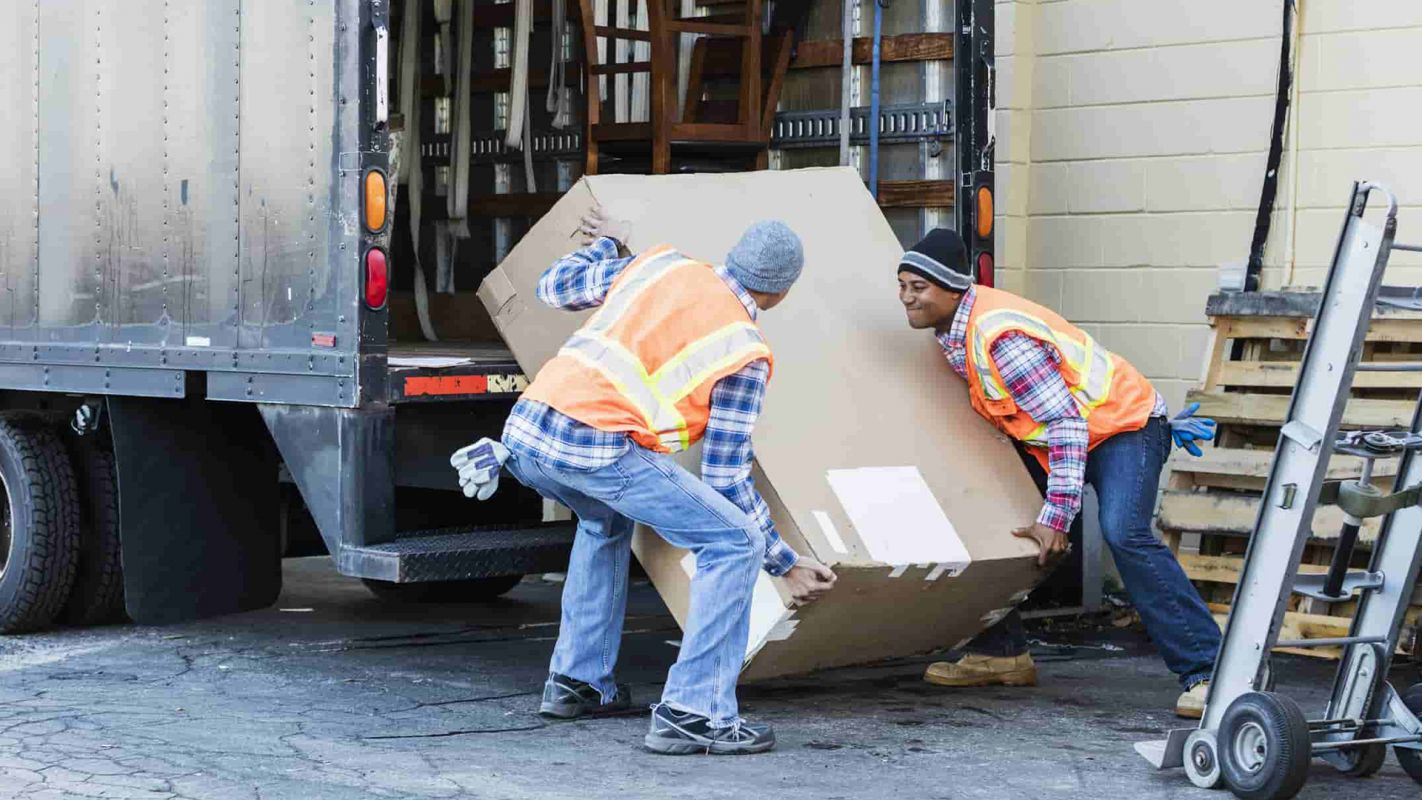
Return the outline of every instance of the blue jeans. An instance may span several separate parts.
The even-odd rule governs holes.
[[[670,544],[693,552],[697,566],[690,588],[690,606],[679,655],[666,680],[662,701],[676,710],[704,715],[718,728],[738,720],[735,689],[746,650],[751,596],[764,557],[765,535],[749,516],[718,492],[676,464],[671,458],[634,445],[617,462],[591,470],[565,470],[516,453],[504,465],[522,484],[571,509],[579,520],[563,592],[560,630],[550,668],[554,672],[594,685],[606,702],[615,696],[614,677],[626,607],[631,538],[635,521],[651,527]]]
[[[1185,689],[1211,676],[1221,637],[1218,626],[1171,551],[1153,534],[1152,519],[1160,472],[1172,444],[1167,422],[1156,416],[1141,430],[1114,435],[1088,453],[1085,479],[1097,493],[1102,534],[1111,551],[1126,590],[1147,631],[1168,666]],[[1019,613],[1015,611],[974,639],[965,649],[978,654],[1005,656],[1022,654],[1029,648]],[[1034,458],[1024,458],[1043,492],[1047,477]],[[1079,542],[1082,528],[1078,523],[1072,527],[1072,539]]]

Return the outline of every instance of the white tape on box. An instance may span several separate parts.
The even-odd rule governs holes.
[[[832,549],[841,554],[848,554],[849,551],[832,520],[825,511],[815,510],[812,514],[820,528],[822,533]]]
[[[917,564],[947,564],[949,570],[963,571],[971,562],[971,557],[956,530],[917,468],[908,467],[873,467],[827,471],[827,479],[871,557],[876,561],[896,567]]]
[[[785,640],[793,634],[797,623],[793,618],[796,611],[786,607],[770,575],[760,570],[754,586],[750,603],[750,619],[745,662],[749,662],[767,642]],[[679,562],[688,578],[694,578],[697,570],[695,554],[688,552]]]
[[[781,641],[789,638],[794,633],[799,621],[792,618],[786,618],[774,626],[765,637],[765,641]]]

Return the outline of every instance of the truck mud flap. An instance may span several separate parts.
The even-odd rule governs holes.
[[[262,608],[273,604],[281,589],[279,506],[276,453],[258,411],[249,405],[114,396],[107,399],[118,476],[126,610],[136,623],[163,624]]]

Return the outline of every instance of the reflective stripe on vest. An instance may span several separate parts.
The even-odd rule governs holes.
[[[679,266],[696,263],[674,250],[668,249],[653,256],[636,261],[625,270],[617,287],[618,291],[609,293],[600,309],[589,319],[584,328],[584,332],[604,332],[612,328],[637,298],[657,281]]]
[[[998,379],[988,352],[991,343],[1009,330],[1021,330],[1037,339],[1053,344],[1068,367],[1075,373],[1075,382],[1063,376],[1083,418],[1109,398],[1110,388],[1115,376],[1115,365],[1109,354],[1097,345],[1091,337],[1083,332],[1084,341],[1079,341],[1058,332],[1038,318],[1014,309],[997,309],[983,314],[975,323],[972,335],[973,360],[985,396],[992,401],[1010,399],[1010,391]],[[1045,444],[1045,425],[1033,432],[1043,434],[1040,444]]]
[[[742,360],[769,355],[770,351],[755,325],[748,322],[727,325],[689,344],[650,375],[639,358],[619,343],[605,336],[603,332],[617,321],[614,315],[595,331],[592,325],[574,335],[560,352],[602,375],[637,409],[648,429],[656,434],[661,444],[675,453],[690,447],[688,424],[675,405],[714,374]]]

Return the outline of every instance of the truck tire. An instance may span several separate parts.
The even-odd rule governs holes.
[[[521,574],[477,579],[410,583],[399,583],[369,579],[362,579],[367,588],[377,597],[383,600],[398,603],[455,603],[488,601],[503,595],[514,588],[522,579]]]
[[[75,575],[79,546],[79,514],[73,470],[59,437],[39,420],[18,416],[0,418],[0,478],[5,493],[0,511],[0,611],[0,633],[10,634],[37,630],[49,626],[66,603]]]
[[[80,535],[76,576],[67,602],[59,615],[59,620],[69,625],[86,626],[126,621],[121,553],[117,478],[114,456],[91,437],[68,436],[66,440],[78,483],[80,502]]]

